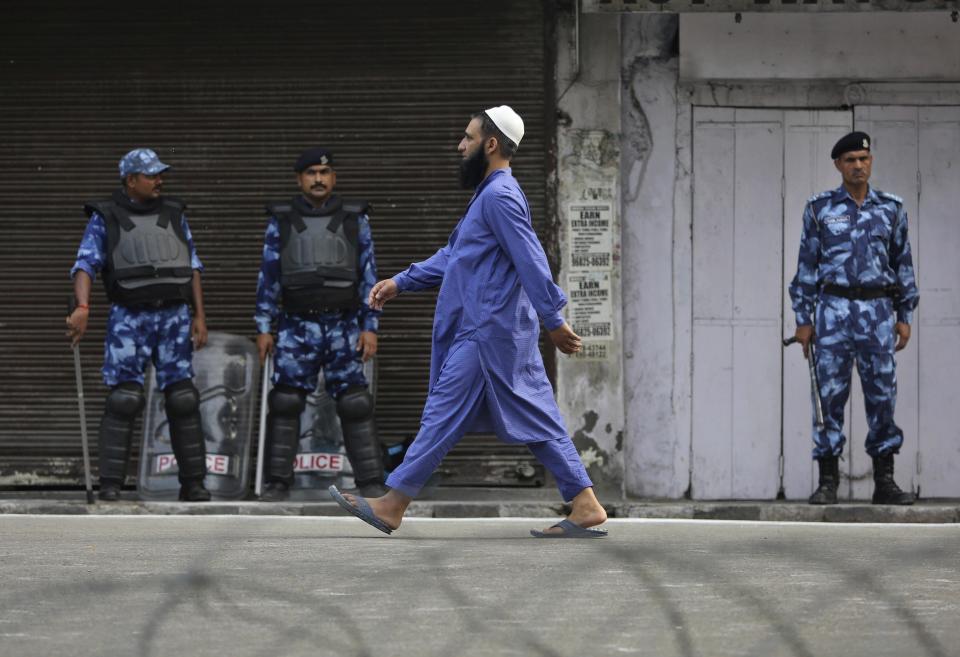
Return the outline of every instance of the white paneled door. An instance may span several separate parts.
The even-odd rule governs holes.
[[[895,419],[905,434],[905,443],[897,462],[897,479],[903,488],[906,482],[926,498],[960,496],[960,366],[960,177],[960,107],[889,107],[858,108],[855,113],[855,125],[873,136],[875,156],[873,180],[877,187],[904,197],[908,209],[910,236],[921,299],[913,324],[911,344],[897,356],[898,400]],[[864,497],[867,490],[855,491],[856,497]]]
[[[693,406],[691,494],[698,499],[775,499],[781,487],[780,458],[790,467],[788,497],[809,495],[812,478],[809,387],[804,362],[797,347],[784,353],[780,338],[794,330],[791,312],[785,329],[785,286],[795,266],[803,204],[814,192],[836,184],[828,151],[837,138],[850,130],[852,119],[850,112],[793,111],[720,108],[697,108],[694,113],[693,330]],[[787,413],[784,407],[784,396],[789,398]]]
[[[855,110],[855,128],[871,135],[874,161],[871,185],[878,189],[892,193],[904,199],[916,273],[919,279],[923,265],[917,238],[922,223],[918,213],[918,107],[862,107]],[[910,344],[896,356],[898,392],[895,420],[906,436],[904,445],[895,461],[896,480],[903,489],[916,490],[918,415],[918,348],[923,332],[915,320]],[[855,375],[850,404],[851,416],[846,429],[847,442],[845,470],[849,476],[849,499],[869,499],[873,489],[871,460],[863,448],[868,430],[861,387]]]
[[[851,128],[851,113],[715,108],[697,108],[694,115],[693,354],[692,496],[699,499],[773,499],[781,488],[780,464],[784,449],[784,381],[789,378],[786,393],[795,401],[789,430],[790,454],[796,454],[795,488],[808,494],[811,479],[808,386],[802,358],[797,350],[785,354],[780,342],[784,331],[784,291],[787,262],[795,261],[802,203],[827,180],[830,144]],[[784,204],[796,205],[785,233]]]
[[[841,184],[828,153],[838,138],[855,127],[872,134],[875,159],[873,185],[905,198],[921,298],[909,347],[897,355],[899,392],[896,420],[905,433],[905,444],[897,461],[897,482],[927,497],[960,497],[960,373],[960,144],[960,108],[868,107],[851,112],[696,108],[694,114],[693,298],[693,394],[691,493],[695,499],[772,499],[782,490],[787,499],[805,499],[815,487],[816,472],[811,457],[811,410],[806,365],[798,347],[781,348],[780,337],[792,335],[795,328],[787,287],[795,272],[803,205],[811,195]],[[857,372],[845,423],[847,439],[840,494],[845,499],[868,500],[872,492],[871,464],[863,449],[867,428]]]
[[[851,131],[852,117],[851,112],[833,111],[786,111],[787,132],[784,144],[785,175],[784,208],[782,310],[784,337],[794,334],[796,326],[787,287],[795,274],[802,227],[802,215],[805,204],[814,194],[839,186],[840,180],[829,153],[839,138]],[[816,466],[812,458],[812,412],[808,368],[799,345],[783,349],[783,395],[781,407],[783,414],[783,490],[787,499],[802,499],[808,497],[816,485]],[[846,413],[846,425],[850,421],[849,404]]]

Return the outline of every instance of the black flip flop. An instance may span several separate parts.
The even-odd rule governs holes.
[[[536,538],[555,538],[560,539],[564,538],[568,539],[577,538],[602,538],[608,535],[607,530],[586,528],[580,526],[565,518],[550,528],[559,528],[564,531],[558,533],[548,532],[543,532],[536,530],[530,530],[531,535]]]

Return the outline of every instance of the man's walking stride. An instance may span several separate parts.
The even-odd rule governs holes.
[[[453,446],[468,432],[494,431],[504,442],[525,444],[554,475],[563,499],[572,502],[571,516],[542,532],[531,532],[538,537],[603,537],[607,532],[590,528],[607,520],[561,416],[538,349],[539,321],[543,321],[555,346],[566,355],[580,351],[581,341],[560,315],[567,298],[553,281],[545,253],[533,229],[528,201],[510,170],[510,163],[523,135],[523,121],[511,108],[499,105],[471,118],[458,149],[462,156],[460,175],[462,186],[477,190],[446,245],[431,257],[374,286],[369,297],[370,306],[377,310],[401,293],[440,287],[434,322],[429,392],[419,432],[401,463],[387,478],[388,494],[370,500],[341,493],[331,486],[331,494],[348,511],[387,533],[399,527],[406,509]]]

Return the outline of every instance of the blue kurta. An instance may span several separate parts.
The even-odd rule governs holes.
[[[474,341],[484,389],[477,414],[460,428],[466,432],[495,431],[502,440],[519,444],[569,438],[544,369],[538,345],[539,317],[549,331],[563,325],[562,311],[567,298],[553,280],[545,254],[533,229],[528,201],[508,168],[494,171],[482,182],[446,245],[426,260],[393,277],[401,293],[441,286],[436,308],[432,342],[430,385],[431,397],[454,345]],[[451,367],[462,369],[468,378],[475,368],[453,361]]]

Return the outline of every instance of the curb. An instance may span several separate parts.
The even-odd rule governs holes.
[[[927,503],[907,507],[876,506],[866,503],[829,506],[813,506],[802,503],[698,502],[625,502],[606,505],[610,518],[698,519],[748,521],[868,523],[960,523],[960,503],[952,501],[948,503]],[[194,515],[283,516],[340,516],[344,513],[334,502],[299,502],[265,503],[254,501],[218,501],[204,503],[126,501],[88,505],[82,500],[53,500],[22,499],[18,500],[0,500],[0,515]],[[408,510],[409,517],[459,518],[556,517],[564,514],[564,504],[536,501],[473,501],[415,501]]]

